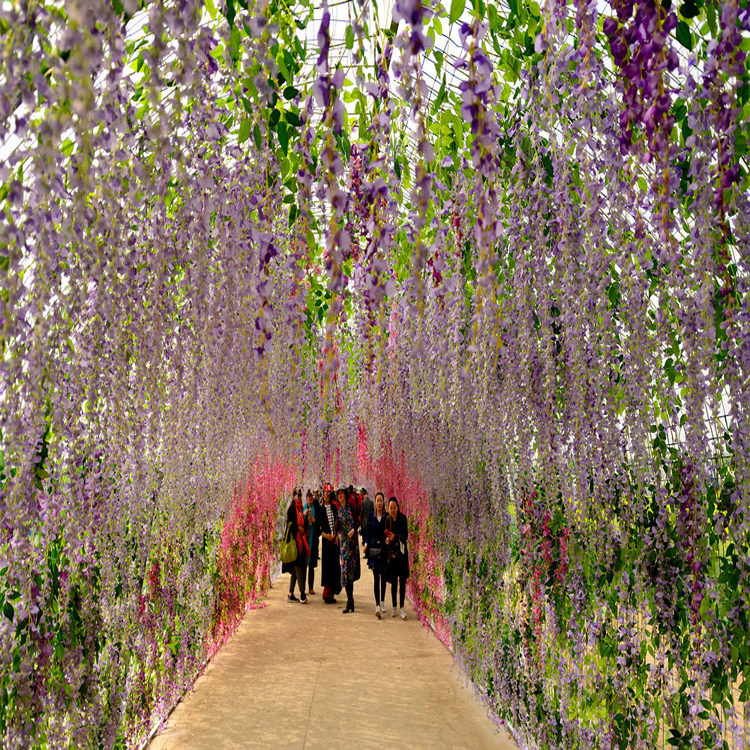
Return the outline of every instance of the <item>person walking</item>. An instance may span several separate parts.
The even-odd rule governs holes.
[[[308,536],[309,554],[307,564],[308,577],[307,586],[309,595],[314,595],[314,577],[319,558],[319,548],[321,508],[318,500],[314,498],[312,491],[308,489],[306,496],[306,501],[304,510],[308,525]]]
[[[362,538],[363,548],[365,547],[367,536],[367,530],[374,507],[373,501],[369,497],[367,489],[363,487],[362,490],[362,499],[360,507],[360,534]]]
[[[295,489],[286,516],[287,524],[290,525],[290,534],[295,538],[298,552],[297,558],[292,562],[282,564],[282,572],[291,574],[288,598],[287,602],[300,602],[306,605],[307,599],[305,592],[305,572],[309,551],[307,536],[308,529],[307,521],[302,504],[302,493],[300,489]],[[298,586],[300,595],[299,600],[294,593],[296,583]]]
[[[408,542],[408,526],[406,516],[400,512],[398,501],[396,497],[390,497],[388,505],[389,512],[385,522],[385,539],[388,552],[388,560],[386,564],[386,577],[391,584],[392,606],[392,617],[396,617],[397,611],[397,586],[399,595],[400,607],[400,616],[402,620],[406,620],[406,613],[404,609],[406,582],[409,576]]]
[[[354,518],[355,526],[358,532],[360,525],[360,500],[359,495],[350,484],[347,496],[349,505],[352,509]]]
[[[378,492],[375,496],[374,509],[370,514],[366,528],[364,551],[365,556],[368,560],[368,567],[373,571],[374,581],[374,594],[376,603],[375,614],[379,620],[385,611],[385,591],[386,587],[385,568],[387,547],[385,541],[385,531],[386,515],[384,505],[384,496],[382,492]]]
[[[337,495],[340,506],[339,515],[339,531],[341,578],[341,586],[346,590],[347,602],[344,613],[354,612],[353,586],[355,581],[359,579],[361,574],[361,568],[358,537],[357,533],[358,521],[354,507],[349,501],[348,494],[345,488],[339,488]]]
[[[323,601],[327,604],[336,604],[335,596],[341,592],[341,576],[338,531],[339,527],[338,512],[333,500],[333,491],[328,489],[323,492],[323,505],[320,512],[320,535],[322,539],[321,546],[321,581]]]

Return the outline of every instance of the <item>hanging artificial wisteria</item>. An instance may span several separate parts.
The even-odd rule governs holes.
[[[133,746],[141,742],[261,593],[273,574],[278,505],[293,484],[367,476],[401,496],[414,525],[412,598],[522,745],[533,747],[744,747],[750,744],[750,329],[750,215],[748,165],[750,16],[746,0],[612,3],[452,0],[450,6],[399,0],[381,28],[382,8],[352,3],[342,42],[337,45],[328,4],[103,1],[6,3],[0,10],[0,313],[2,344],[0,503],[0,725],[4,747]],[[461,49],[456,58],[445,53],[448,37]]]

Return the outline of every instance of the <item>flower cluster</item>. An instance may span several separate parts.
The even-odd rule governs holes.
[[[664,138],[668,140],[674,120],[669,114],[672,104],[667,75],[678,67],[678,55],[670,45],[670,33],[677,27],[678,19],[676,13],[656,2],[640,2],[636,4],[631,0],[616,3],[617,16],[605,19],[603,29],[609,39],[613,60],[620,70],[625,86],[624,107],[620,115],[621,139],[621,149],[626,152],[630,149],[634,135],[633,128],[643,126],[652,152],[662,153],[665,146]]]

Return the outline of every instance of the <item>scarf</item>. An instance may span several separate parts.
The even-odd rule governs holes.
[[[305,555],[309,554],[309,546],[304,533],[304,515],[301,500],[299,501],[295,501],[295,508],[297,515],[297,523],[298,527],[296,540],[297,540],[298,555],[305,554]]]
[[[308,535],[308,549],[312,549],[313,539],[315,532],[314,523],[310,527]],[[309,506],[311,514],[314,522],[316,519],[315,508],[314,504]]]

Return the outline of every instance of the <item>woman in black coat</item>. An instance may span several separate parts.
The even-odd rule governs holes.
[[[337,509],[333,502],[333,490],[324,492],[324,503],[320,512],[321,560],[321,581],[323,600],[328,604],[336,603],[335,595],[339,594],[341,590],[341,584],[340,555],[338,537],[339,526]]]
[[[302,495],[301,490],[295,490],[294,494],[286,515],[286,520],[289,527],[289,533],[296,541],[298,553],[297,557],[292,563],[282,563],[282,573],[291,573],[289,592],[287,602],[296,602],[307,603],[307,598],[305,592],[305,573],[309,551],[309,544],[307,539],[308,527],[308,522],[302,506]],[[295,583],[298,584],[300,595],[299,599],[294,595]]]
[[[386,578],[391,584],[392,603],[393,607],[392,618],[397,615],[397,584],[400,600],[400,616],[402,620],[406,620],[406,613],[404,609],[406,581],[409,577],[408,542],[408,526],[406,516],[400,512],[398,500],[392,496],[388,502],[389,514],[386,519],[385,528],[386,545],[388,549],[388,560],[386,568]]]
[[[385,570],[387,547],[385,543],[385,527],[387,516],[384,506],[384,496],[382,492],[378,492],[375,497],[374,509],[370,514],[369,519],[363,525],[365,529],[365,544],[364,551],[368,561],[368,567],[373,571],[374,581],[374,593],[376,605],[375,614],[377,618],[381,620],[381,613],[385,613],[385,591],[386,585]]]
[[[309,555],[307,563],[308,575],[308,594],[314,595],[314,577],[319,558],[320,518],[323,511],[319,501],[313,497],[312,491],[308,489],[307,493],[304,511],[307,519],[309,532],[307,536],[309,545]]]

